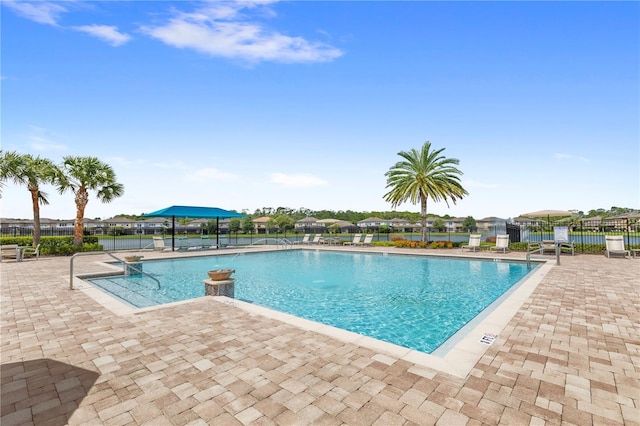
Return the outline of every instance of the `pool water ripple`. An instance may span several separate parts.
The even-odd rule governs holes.
[[[524,262],[494,262],[486,260],[397,255],[389,255],[302,250],[291,250],[280,252],[255,253],[238,256],[231,255],[144,262],[144,271],[152,274],[162,281],[161,291],[144,277],[116,278],[90,280],[96,285],[113,293],[139,307],[203,296],[206,271],[217,268],[232,268],[236,270],[235,298],[423,352],[430,353],[434,350],[530,272]]]

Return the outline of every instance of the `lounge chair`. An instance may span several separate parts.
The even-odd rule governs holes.
[[[41,245],[42,244],[39,244],[35,247],[28,246],[26,247],[22,247],[20,248],[21,252],[19,258],[19,260],[23,260],[26,254],[27,255],[35,255],[37,261],[39,258],[39,249]]]
[[[463,252],[465,248],[469,249],[469,250],[474,252],[480,250],[481,234],[470,234],[469,239],[469,243],[460,247]]]
[[[206,249],[214,249],[218,247],[217,245],[212,243],[209,236],[201,236],[201,247],[203,250]]]
[[[309,244],[310,236],[310,234],[305,234],[302,240],[294,241],[293,244]]]
[[[552,252],[554,255],[556,252],[556,242],[553,240],[542,240],[541,244],[540,245],[540,254],[545,254],[545,252]]]
[[[366,234],[363,240],[362,241],[355,244],[353,245],[360,246],[371,246],[372,244],[373,236],[375,235],[371,234]]]
[[[496,235],[496,245],[490,248],[491,251],[495,251],[502,250],[503,254],[509,251],[509,235],[507,234]]]
[[[356,245],[361,242],[362,234],[360,233],[355,233],[352,241],[347,241],[342,244],[344,245]]]
[[[179,251],[197,250],[201,247],[191,245],[189,238],[185,236],[181,237],[177,237],[177,245],[176,250]]]
[[[226,248],[230,246],[229,237],[226,235],[222,236],[218,236],[218,248]]]
[[[630,251],[625,249],[623,236],[605,236],[606,250],[606,255],[609,259],[613,253],[614,256],[620,254],[624,257],[630,256]]]
[[[573,241],[568,241],[566,242],[560,242],[559,245],[559,250],[562,252],[564,250],[570,251],[572,256],[573,255],[575,254],[575,250]]]
[[[308,244],[321,244],[322,234],[315,234],[315,235],[312,241],[311,240]]]
[[[154,236],[153,239],[154,246],[154,250],[159,251],[170,251],[173,249],[172,248],[165,245],[164,237]]]

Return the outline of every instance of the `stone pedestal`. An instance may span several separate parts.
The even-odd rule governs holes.
[[[236,280],[233,278],[225,280],[216,281],[209,279],[203,280],[205,287],[205,295],[210,296],[224,296],[234,298],[234,284]]]
[[[125,275],[128,276],[142,275],[142,262],[126,262],[125,260],[125,265],[124,269],[125,271]]]

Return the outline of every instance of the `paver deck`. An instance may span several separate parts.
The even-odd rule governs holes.
[[[640,260],[588,255],[562,256],[561,265],[550,267],[531,293],[506,321],[496,341],[485,349],[463,377],[408,360],[392,352],[332,336],[206,297],[165,307],[134,312],[99,302],[84,290],[69,290],[69,257],[0,263],[1,299],[2,426],[23,424],[196,425],[432,425],[538,425],[640,424]],[[77,257],[74,268],[76,274],[104,271],[103,256]],[[461,255],[460,251],[426,250],[430,253]],[[491,256],[524,259],[523,253]],[[481,257],[487,253],[463,253],[464,257]],[[167,254],[145,253],[145,258]]]

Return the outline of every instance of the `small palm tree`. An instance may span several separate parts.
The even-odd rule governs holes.
[[[426,243],[427,235],[426,223],[427,219],[427,201],[428,197],[437,202],[443,200],[449,205],[449,199],[455,204],[458,199],[462,199],[468,193],[461,185],[459,176],[463,174],[460,170],[455,167],[459,164],[459,160],[445,157],[441,154],[444,148],[432,151],[431,143],[426,141],[420,151],[413,149],[407,152],[402,151],[397,154],[405,160],[396,163],[385,175],[387,179],[387,187],[391,189],[384,196],[385,201],[390,202],[393,208],[408,200],[415,205],[419,200],[421,207],[421,228],[422,232],[421,241]]]
[[[116,181],[116,176],[111,166],[102,162],[97,157],[88,157],[68,156],[63,158],[62,169],[62,175],[57,183],[58,190],[61,194],[71,189],[75,196],[76,212],[76,218],[74,224],[74,245],[81,246],[83,242],[83,224],[85,208],[89,200],[89,190],[96,191],[97,198],[104,203],[108,203],[124,194],[124,186]]]
[[[34,246],[40,243],[41,236],[40,215],[40,205],[45,205],[49,204],[46,193],[40,190],[40,185],[45,184],[51,184],[55,182],[61,171],[51,160],[39,157],[34,157],[29,154],[19,154],[15,152],[6,152],[0,156],[0,181],[11,180],[18,185],[22,185],[26,186],[31,195],[33,214],[33,242]]]

